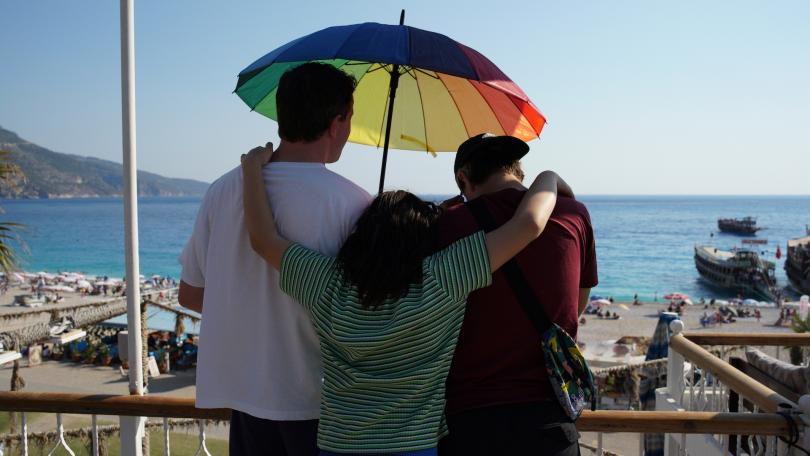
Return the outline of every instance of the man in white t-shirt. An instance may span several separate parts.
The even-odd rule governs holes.
[[[202,202],[191,237],[179,259],[183,267],[179,298],[181,305],[202,313],[197,374],[197,408],[231,408],[230,455],[318,455],[316,443],[322,373],[318,340],[305,309],[279,289],[277,272],[252,250],[243,219],[242,174],[238,166],[212,183]],[[329,65],[308,63],[287,71],[281,79],[276,95],[280,143],[271,165],[265,168],[264,177],[280,232],[290,239],[328,255],[336,255],[360,215],[371,201],[370,195],[352,182],[326,169],[325,164],[337,161],[349,136],[355,83],[352,77]]]

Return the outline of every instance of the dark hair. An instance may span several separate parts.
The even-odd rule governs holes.
[[[515,160],[505,164],[483,158],[471,160],[458,170],[463,172],[472,184],[477,185],[482,184],[493,175],[499,172],[504,172],[513,175],[523,182],[525,175],[519,160]],[[461,182],[457,180],[457,184],[462,191],[464,190],[461,186]]]
[[[338,253],[337,260],[345,279],[356,287],[363,308],[376,308],[386,300],[405,296],[411,284],[422,282],[422,260],[431,253],[432,228],[440,213],[439,207],[405,191],[391,191],[378,195],[357,221],[355,228]]]
[[[295,67],[285,72],[281,77],[276,95],[276,104],[278,116],[279,138],[295,142],[309,142],[317,140],[328,128],[335,117],[348,115],[353,101],[353,93],[357,83],[354,77],[328,64],[310,62]]]

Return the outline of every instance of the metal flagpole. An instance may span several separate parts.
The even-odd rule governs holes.
[[[129,390],[131,395],[144,395],[140,306],[139,271],[139,261],[136,146],[136,124],[134,38],[134,0],[120,0],[121,42],[122,123],[123,151],[123,172],[124,190],[123,194],[125,229],[125,244],[128,346],[129,378]],[[125,456],[140,456],[142,452],[142,442],[144,431],[145,417],[121,417],[121,454]]]
[[[398,87],[398,82],[400,77],[398,64],[394,64],[392,69],[389,88],[389,95],[388,112],[384,142],[384,147],[378,194],[382,193],[383,191],[388,154],[390,135],[392,122],[393,110],[396,92]],[[404,8],[401,12],[399,25],[404,25],[404,18],[405,12]]]

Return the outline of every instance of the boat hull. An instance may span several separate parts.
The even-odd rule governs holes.
[[[718,219],[718,229],[722,232],[743,235],[756,235],[757,231],[762,229],[756,226],[756,221],[752,218],[747,217],[743,219]]]
[[[753,281],[748,281],[744,279],[748,274],[748,268],[741,267],[728,262],[724,262],[720,260],[714,260],[699,251],[702,247],[696,247],[694,258],[696,268],[702,278],[716,287],[747,297],[754,297],[770,301],[777,301],[777,296],[772,287]],[[769,272],[765,269],[764,273],[767,277]]]
[[[785,271],[790,283],[799,293],[806,294],[810,294],[810,237],[806,238],[789,241],[788,244],[787,254],[784,266]]]

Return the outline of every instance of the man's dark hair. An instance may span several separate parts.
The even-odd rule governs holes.
[[[458,170],[464,173],[473,185],[478,185],[482,184],[493,175],[500,172],[505,172],[513,175],[523,182],[525,175],[519,160],[515,160],[505,164],[492,160],[483,157],[471,160],[464,165]],[[457,184],[462,191],[461,182],[457,180]]]
[[[374,309],[389,299],[397,299],[406,295],[410,285],[422,281],[422,260],[431,253],[434,224],[440,214],[439,208],[406,191],[388,191],[377,196],[356,222],[355,228],[338,253],[337,260],[346,280],[354,285],[364,308]]]
[[[284,140],[295,142],[311,142],[317,140],[329,127],[333,119],[338,116],[347,116],[352,105],[356,80],[350,75],[328,64],[312,62],[300,65],[285,72],[280,80],[276,96],[276,104],[278,116],[279,136]]]

